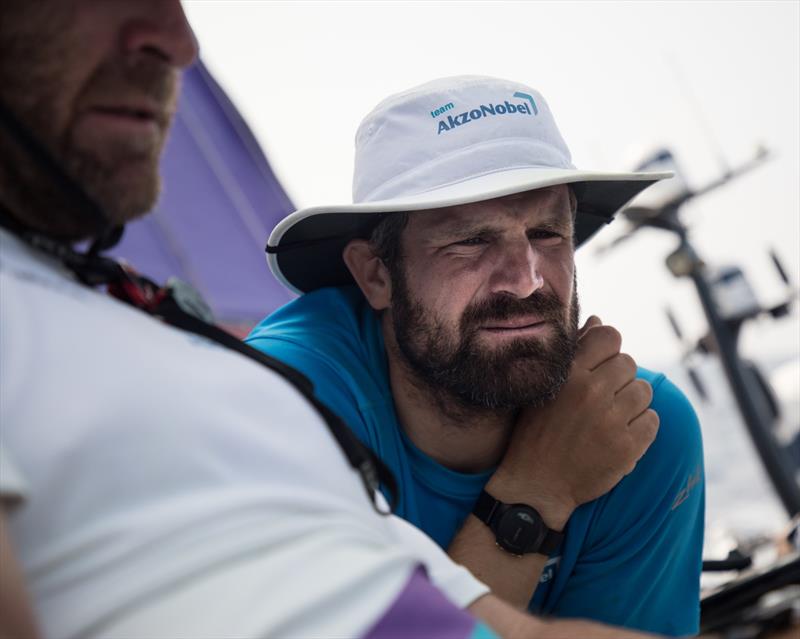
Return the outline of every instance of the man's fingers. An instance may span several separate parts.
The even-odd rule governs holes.
[[[637,368],[636,364],[633,358],[626,353],[617,353],[612,356],[603,362],[592,371],[593,376],[598,379],[602,379],[606,388],[616,393],[620,391],[635,379]]]
[[[599,325],[589,328],[579,342],[575,360],[576,365],[588,370],[593,370],[608,359],[619,353],[622,339],[620,334],[615,328],[605,325]]]
[[[639,379],[633,379],[617,392],[615,400],[619,406],[622,414],[630,416],[629,423],[644,412],[649,406],[652,399],[653,393],[651,385],[646,381]]]
[[[659,415],[652,409],[648,409],[629,423],[629,432],[633,438],[637,446],[641,451],[639,458],[643,455],[655,439],[659,426]]]

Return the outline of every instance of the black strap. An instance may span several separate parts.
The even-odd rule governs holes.
[[[564,534],[548,528],[535,508],[526,504],[507,504],[496,499],[483,489],[475,502],[472,513],[493,531],[497,533],[496,528],[500,516],[510,508],[517,506],[532,510],[543,524],[545,533],[540,543],[533,548],[529,548],[526,552],[533,552],[548,555],[557,550],[564,538]]]
[[[150,280],[137,274],[131,269],[108,257],[98,254],[98,242],[86,253],[80,253],[65,243],[27,229],[0,207],[0,224],[30,245],[57,258],[84,284],[91,287],[105,285],[113,296],[179,329],[201,336],[251,359],[279,374],[295,387],[314,407],[323,419],[351,465],[359,473],[373,507],[381,514],[388,514],[396,507],[398,492],[396,482],[391,472],[375,454],[358,440],[347,425],[315,396],[312,382],[302,373],[248,345],[226,331],[195,316],[183,308],[168,287],[160,287]],[[375,494],[382,484],[389,494],[389,511],[382,510],[378,505]]]
[[[562,542],[564,537],[564,533],[557,532],[547,527],[545,536],[540,545],[538,552],[541,554],[550,555],[558,549]]]
[[[484,490],[482,490],[473,508],[472,513],[482,522],[491,528],[492,528],[492,519],[496,509],[502,502],[501,502],[490,495]]]
[[[390,511],[395,507],[397,499],[397,485],[391,472],[376,455],[359,441],[349,427],[332,411],[314,395],[313,385],[307,377],[292,367],[257,350],[217,326],[206,322],[188,313],[181,308],[172,295],[167,294],[155,305],[153,314],[159,316],[165,323],[206,338],[256,361],[279,374],[292,384],[315,408],[327,424],[331,432],[353,468],[358,471],[373,505],[378,512],[382,512],[378,507],[373,494],[382,483],[391,496]]]

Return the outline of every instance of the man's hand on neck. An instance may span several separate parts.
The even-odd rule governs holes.
[[[654,439],[657,429],[657,415],[647,408],[652,394],[647,384],[636,380],[636,362],[620,351],[621,337],[612,327],[604,327],[598,318],[590,318],[582,330],[570,378],[554,400],[542,407],[514,413],[469,410],[429,392],[403,363],[391,331],[385,331],[391,384],[399,422],[411,441],[421,450],[446,467],[464,472],[475,472],[498,466],[485,487],[489,494],[505,503],[525,503],[536,509],[550,529],[562,531],[575,508],[608,492],[632,469]],[[482,522],[470,514],[447,551],[456,562],[465,565],[503,599],[520,608],[527,607],[548,557],[534,552],[517,558],[496,546],[494,533]]]
[[[653,391],[648,383],[636,378],[636,362],[628,355],[620,352],[621,337],[616,330],[593,317],[583,329],[570,377],[555,399],[542,407],[525,409],[520,414],[507,450],[497,471],[487,485],[487,490],[501,500],[512,497],[537,509],[551,529],[562,529],[574,509],[607,493],[626,475],[630,473],[655,438],[659,418],[649,407]]]

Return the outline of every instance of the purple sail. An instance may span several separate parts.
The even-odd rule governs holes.
[[[277,222],[295,209],[278,181],[257,141],[237,110],[203,64],[199,62],[185,72],[178,110],[161,165],[163,193],[153,213],[128,225],[124,237],[113,253],[129,262],[140,272],[162,283],[173,275],[189,283],[199,291],[211,307],[217,320],[241,335],[272,310],[291,299],[292,295],[275,280],[266,265],[264,249],[268,235]]]

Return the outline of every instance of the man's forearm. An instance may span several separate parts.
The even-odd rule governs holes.
[[[522,556],[514,556],[497,546],[492,531],[475,517],[470,514],[448,549],[449,556],[456,562],[466,567],[495,594],[519,609],[526,608],[534,592],[547,557],[539,554],[530,554]]]
[[[548,557],[542,554],[532,553],[521,556],[515,556],[499,547],[495,541],[495,533],[473,515],[469,515],[461,529],[451,543],[448,553],[453,560],[465,566],[497,595],[518,608],[525,609],[533,595]],[[545,524],[553,530],[562,531],[574,509],[557,500],[551,499],[533,487],[503,472],[502,466],[486,485],[487,492],[504,503],[525,503],[535,508],[542,517]]]
[[[478,599],[469,606],[469,611],[489,626],[504,639],[656,639],[656,635],[609,626],[593,622],[566,619],[562,620],[542,620],[514,608],[494,595],[488,594]]]
[[[511,438],[498,468],[485,487],[490,496],[507,504],[519,503],[534,507],[550,530],[561,532],[577,507],[607,493],[632,469],[654,439],[658,424],[657,414],[647,408],[652,398],[652,388],[646,382],[636,379],[636,365],[632,358],[620,352],[621,336],[614,328],[601,325],[600,320],[592,316],[582,331],[569,379],[553,400],[541,406],[525,408],[517,418]],[[533,593],[546,559],[545,555],[514,557],[496,546],[493,533],[473,516],[468,516],[464,526],[450,546],[449,553],[454,560],[466,566],[494,592],[517,607],[525,607]]]

